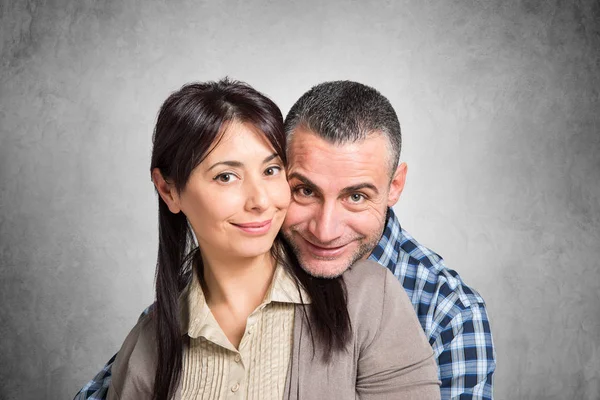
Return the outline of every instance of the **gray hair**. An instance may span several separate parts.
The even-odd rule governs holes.
[[[375,89],[366,85],[351,81],[332,81],[322,83],[313,87],[307,92],[292,106],[284,122],[284,129],[289,143],[295,129],[301,127],[311,131],[332,144],[339,145],[364,141],[369,135],[382,134],[388,139],[390,160],[392,174],[398,164],[401,148],[401,132],[399,120],[389,100]]]

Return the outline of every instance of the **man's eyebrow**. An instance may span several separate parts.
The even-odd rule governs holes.
[[[359,191],[365,189],[369,189],[373,191],[376,195],[380,194],[376,186],[370,183],[362,183],[360,184],[354,185],[346,187],[341,191],[344,193],[350,193]]]
[[[209,171],[220,165],[224,165],[232,167],[237,167],[239,168],[244,166],[243,162],[228,160],[226,161],[221,161],[214,164],[210,167],[209,167],[207,171]],[[263,161],[263,164],[271,161],[274,159],[279,157],[278,153],[273,153],[265,158]]]
[[[346,187],[341,190],[341,193],[351,193],[365,189],[369,189],[373,191],[376,195],[380,194],[376,186],[370,183],[361,183]],[[316,191],[321,191],[316,184],[306,177],[296,172],[292,172],[292,173],[288,175],[288,180],[297,179],[301,181],[304,185]]]
[[[293,180],[291,179],[296,179],[300,181],[306,186],[316,191],[320,190],[319,189],[318,186],[306,177],[296,172],[293,172],[288,175],[288,181]]]

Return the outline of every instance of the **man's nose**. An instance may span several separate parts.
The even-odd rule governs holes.
[[[335,202],[326,202],[321,204],[321,206],[318,212],[309,224],[309,231],[320,243],[325,244],[333,241],[341,236],[343,231],[341,220],[340,210],[337,210]]]

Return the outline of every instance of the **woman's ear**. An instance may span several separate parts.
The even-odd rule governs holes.
[[[167,205],[170,211],[175,214],[179,213],[181,210],[180,201],[180,197],[175,185],[165,180],[159,168],[154,168],[151,174],[153,182],[158,192],[162,199]]]

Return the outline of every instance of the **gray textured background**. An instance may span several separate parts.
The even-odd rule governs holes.
[[[148,170],[151,132],[157,109],[168,93],[187,81],[217,79],[226,75],[246,81],[272,97],[286,113],[293,101],[312,85],[325,79],[354,79],[374,86],[388,96],[398,111],[405,137],[403,159],[409,163],[408,184],[397,208],[405,228],[438,253],[487,299],[498,355],[495,391],[497,399],[600,399],[600,77],[600,3],[596,1],[481,1],[315,2],[242,1],[232,2],[158,1],[1,1],[0,6],[0,339],[0,397],[4,399],[70,398],[115,352],[142,309],[151,302],[156,241],[156,205]]]

